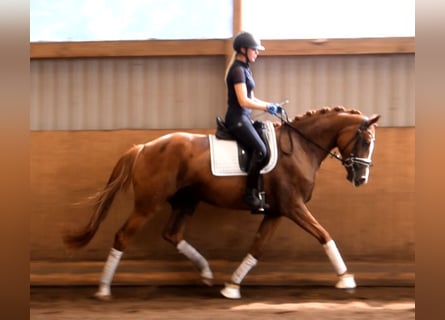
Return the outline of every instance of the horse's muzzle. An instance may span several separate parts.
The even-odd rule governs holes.
[[[347,180],[349,181],[356,187],[360,186],[367,183],[369,175],[369,170],[371,162],[364,159],[358,158],[349,158],[342,162],[347,171]]]
[[[366,173],[362,174],[358,174],[358,173],[359,172],[348,169],[347,172],[347,180],[351,182],[352,183],[354,187],[358,187],[368,182],[368,177]]]
[[[363,184],[366,184],[367,182],[367,178],[366,176],[362,176],[358,178],[357,178],[352,181],[354,186],[357,187]]]

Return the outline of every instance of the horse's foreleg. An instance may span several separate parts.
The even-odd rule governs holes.
[[[301,205],[295,213],[287,215],[290,219],[296,223],[306,231],[317,239],[322,245],[335,271],[339,278],[339,280],[336,285],[337,288],[346,289],[356,288],[356,284],[353,275],[347,272],[347,268],[339,251],[334,241],[329,234],[312,215],[306,207],[307,206]]]
[[[111,295],[111,283],[121,258],[129,240],[136,232],[147,220],[147,216],[136,210],[134,210],[120,230],[116,233],[113,246],[111,249],[103,269],[98,290],[95,294],[95,297],[99,299],[106,300],[110,299]]]
[[[339,280],[336,285],[337,288],[344,289],[351,289],[356,287],[355,280],[353,274],[347,273],[347,268],[339,251],[333,239],[323,244],[324,249],[338,276]]]
[[[230,282],[225,284],[225,287],[221,291],[221,293],[224,297],[232,299],[237,299],[241,298],[240,289],[240,284],[244,278],[257,263],[263,252],[266,245],[271,237],[277,226],[279,221],[279,217],[265,216],[260,226],[255,238],[249,254],[244,258],[242,262],[232,275]]]
[[[164,229],[163,235],[164,239],[176,247],[179,252],[189,259],[200,272],[201,279],[206,285],[211,286],[213,279],[213,274],[205,257],[183,238],[186,223],[194,209],[195,205],[191,206],[183,206],[185,207],[174,206],[173,211],[168,222]]]

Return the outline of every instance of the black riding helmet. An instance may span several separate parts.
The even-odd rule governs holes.
[[[252,34],[248,32],[242,31],[236,35],[233,41],[233,48],[236,52],[240,52],[241,47],[242,48],[251,48],[259,50],[265,50],[265,47],[261,45],[261,44],[260,40],[256,39]]]

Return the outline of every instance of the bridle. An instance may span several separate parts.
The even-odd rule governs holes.
[[[281,112],[276,115],[287,128],[291,129],[300,135],[300,136],[313,145],[322,150],[333,158],[341,162],[344,167],[352,169],[352,174],[355,174],[355,165],[364,166],[368,168],[372,165],[372,161],[369,159],[358,157],[356,155],[359,144],[359,142],[363,139],[362,135],[363,131],[367,130],[369,126],[369,122],[368,118],[364,118],[362,122],[354,135],[343,148],[344,151],[351,143],[355,143],[350,154],[347,158],[342,158],[342,156],[329,150],[310,139],[302,132],[297,128],[290,123],[286,112],[284,108],[281,108]],[[290,130],[287,130],[290,143],[291,151],[285,151],[282,149],[283,153],[290,156],[293,152],[293,141],[290,136]]]
[[[366,130],[369,126],[368,118],[364,118],[362,122],[357,130],[355,134],[343,148],[344,151],[353,141],[354,143],[353,149],[348,158],[344,159],[340,159],[345,167],[351,167],[354,172],[354,165],[358,164],[359,165],[369,167],[372,165],[372,161],[369,159],[358,157],[356,155],[359,143],[363,139],[362,132]]]

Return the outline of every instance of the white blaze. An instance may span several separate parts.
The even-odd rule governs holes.
[[[369,148],[368,157],[365,159],[371,163],[371,160],[374,149],[374,139],[371,139],[371,140]],[[364,183],[366,184],[368,181],[369,176],[370,168],[371,167],[367,166],[364,173],[363,178],[365,179]]]

